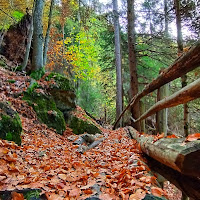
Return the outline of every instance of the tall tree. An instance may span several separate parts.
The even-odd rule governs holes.
[[[165,36],[168,37],[169,35],[169,26],[168,11],[168,7],[167,0],[164,0],[164,13],[165,27]]]
[[[182,31],[181,18],[180,1],[181,0],[174,0],[174,4],[176,16],[177,35],[178,54],[181,55],[183,52],[183,40]],[[184,104],[184,133],[185,137],[188,136],[189,121],[188,114],[188,105],[186,104]],[[183,75],[181,78],[182,83],[182,87],[185,87],[187,84],[187,75]],[[184,194],[182,192],[182,200],[188,200],[188,197]]]
[[[177,35],[178,55],[179,53],[179,55],[183,53],[183,38],[182,33],[181,16],[180,1],[178,0],[174,0],[174,4],[176,16]],[[185,136],[188,136],[189,128],[189,124],[188,109],[188,105],[186,104],[184,104],[184,132]],[[185,87],[187,84],[187,75],[185,75],[181,77],[182,83],[182,87]]]
[[[113,5],[114,23],[115,31],[115,53],[116,71],[116,94],[117,92],[116,101],[116,118],[118,118],[121,113],[123,108],[122,93],[122,76],[121,59],[121,54],[120,39],[120,35],[119,20],[118,7],[117,0],[114,0],[112,1]],[[121,120],[120,125],[122,125],[122,121]]]
[[[43,63],[44,67],[46,65],[47,57],[48,45],[50,37],[50,31],[52,23],[52,17],[53,9],[55,1],[56,0],[51,0],[51,2],[49,14],[48,21],[48,25],[46,33],[44,45],[43,59]]]
[[[32,71],[38,70],[39,69],[43,67],[43,33],[42,18],[43,14],[44,0],[35,0],[35,6],[33,18],[33,25],[34,29],[33,34],[33,47],[32,64]]]
[[[131,98],[137,94],[138,92],[138,80],[137,71],[136,52],[136,42],[135,33],[136,35],[135,28],[135,17],[134,0],[127,0],[127,6],[128,30],[128,43],[129,57],[129,61],[130,79]],[[132,117],[135,119],[139,118],[140,114],[139,102],[138,102],[132,107],[131,114],[132,112]],[[135,123],[134,126],[138,131],[140,130],[140,126],[139,122],[137,123]]]
[[[32,14],[31,19],[29,31],[27,41],[26,50],[24,58],[22,65],[22,70],[23,72],[26,68],[28,63],[30,50],[31,48],[31,44],[33,33],[33,20],[34,6],[33,6],[32,10]]]

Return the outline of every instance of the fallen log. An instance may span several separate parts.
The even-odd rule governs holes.
[[[149,84],[139,93],[132,98],[130,102],[120,115],[116,121],[114,125],[113,129],[115,129],[119,121],[126,111],[143,97],[157,89],[166,84],[182,76],[200,66],[200,39],[194,46],[190,48],[188,52],[184,54],[175,61],[171,66],[167,68],[154,80]]]
[[[148,162],[148,166],[149,166],[151,170],[153,170],[158,173],[164,177],[182,191],[186,196],[190,197],[190,200],[195,200],[200,199],[200,179],[196,177],[192,177],[190,176],[184,175],[175,170],[171,169],[173,168],[168,167],[161,163],[149,157],[147,157]]]
[[[131,127],[126,127],[128,134],[139,143],[143,152],[154,159],[183,174],[196,177],[200,177],[200,140],[196,140],[191,142],[185,142],[185,138],[166,138],[156,139],[155,136],[149,136],[145,134],[141,134],[133,128]]]

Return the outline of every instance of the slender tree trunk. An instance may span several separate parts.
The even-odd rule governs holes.
[[[177,33],[177,39],[178,49],[178,53],[180,56],[183,52],[183,42],[182,31],[181,20],[180,5],[180,1],[178,0],[174,0],[174,3],[176,15],[176,19]],[[184,104],[184,135],[187,136],[188,136],[189,128],[189,124],[188,109],[188,105],[186,104]],[[182,87],[185,87],[187,84],[187,75],[185,75],[181,77],[182,83]]]
[[[164,133],[166,137],[167,136],[168,120],[168,108],[166,108],[162,110],[157,112],[156,115],[156,125],[157,133]],[[169,84],[165,84],[165,85],[159,88],[157,92],[157,101],[159,101],[167,97],[168,95],[169,97]],[[160,75],[164,70],[164,68],[161,68],[160,73],[159,71]]]
[[[43,61],[43,65],[45,66],[47,61],[47,57],[48,45],[50,37],[50,31],[52,23],[52,15],[54,6],[55,0],[51,0],[50,10],[49,13],[48,22],[48,26],[45,38],[44,46]]]
[[[33,18],[33,28],[34,26],[33,35],[33,48],[32,65],[32,71],[38,70],[39,69],[43,67],[43,33],[42,18],[43,14],[44,0],[35,0],[35,8]]]
[[[130,79],[131,97],[131,98],[137,94],[138,92],[138,81],[137,72],[136,53],[136,49],[135,45],[136,41],[135,36],[135,23],[134,4],[134,0],[128,0],[127,3],[128,8],[127,6],[128,11],[127,15],[128,19],[128,41],[129,57],[129,61]],[[132,108],[131,110],[132,116],[135,119],[139,118],[140,114],[139,102],[137,102]],[[135,123],[134,126],[139,132],[140,130],[140,123],[138,122],[139,123]]]
[[[115,36],[115,53],[116,71],[116,91],[117,95],[116,100],[116,118],[118,118],[121,113],[123,108],[122,97],[122,77],[121,60],[121,55],[120,38],[119,20],[118,9],[118,7],[117,0],[113,0],[113,10],[114,18]],[[120,121],[120,126],[122,125],[122,121]]]
[[[168,37],[169,35],[169,29],[168,24],[169,26],[168,13],[168,7],[167,0],[164,0],[164,12],[165,26],[165,36]]]
[[[22,65],[22,71],[25,71],[26,68],[28,63],[29,55],[31,47],[31,45],[33,34],[33,28],[34,30],[33,25],[33,17],[35,5],[33,5],[31,20],[29,32],[27,40],[26,50],[24,58]]]
[[[62,37],[63,41],[63,47],[62,58],[62,62],[64,68],[65,65],[65,57],[64,59],[65,51],[65,34],[64,25],[63,23],[62,29],[62,33],[63,39]]]
[[[3,41],[3,39],[4,38],[6,31],[5,30],[2,30],[0,34],[0,49]]]
[[[145,104],[141,99],[140,101],[140,112],[141,114],[145,113]],[[145,120],[142,120],[141,123],[141,132],[145,132],[144,133],[146,132],[145,124]]]

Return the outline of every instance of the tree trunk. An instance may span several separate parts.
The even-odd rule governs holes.
[[[3,29],[0,33],[0,49],[3,41],[3,39],[6,33],[5,29],[4,31]]]
[[[117,0],[114,0],[112,1],[113,5],[114,23],[115,31],[115,54],[116,72],[116,94],[117,92],[116,101],[116,118],[118,118],[120,114],[121,113],[123,108],[122,101],[122,77],[121,60],[121,54],[120,35],[119,20],[118,7]],[[122,119],[120,122],[120,126],[122,126]]]
[[[167,0],[164,0],[164,12],[165,26],[165,36],[168,37],[169,37],[169,29],[168,24],[169,26],[168,13],[168,9]]]
[[[132,137],[132,138],[137,140],[137,141],[140,145],[143,152],[154,159],[183,174],[190,176],[196,177],[200,177],[200,167],[199,169],[200,161],[200,141],[196,140],[191,142],[185,142],[185,138],[165,138],[157,139],[154,137],[144,134],[143,135],[138,133],[135,129],[131,127],[127,127],[128,134],[129,133]]]
[[[156,115],[156,123],[157,133],[164,133],[166,137],[167,136],[168,118],[168,108],[166,108],[162,110],[157,112]],[[169,97],[169,84],[167,84],[163,86],[158,89],[157,94],[157,101],[159,101],[167,97],[168,95]],[[160,72],[161,74],[164,69],[161,69]]]
[[[25,71],[26,68],[28,63],[29,57],[29,55],[31,47],[32,40],[34,27],[33,26],[33,17],[35,6],[36,5],[33,5],[32,14],[31,18],[30,27],[27,40],[26,50],[24,58],[22,65],[22,71]]]
[[[138,81],[137,72],[136,53],[136,49],[135,45],[136,41],[135,36],[135,15],[134,4],[134,0],[128,0],[127,2],[127,6],[128,14],[127,12],[128,24],[128,41],[129,57],[129,61],[130,79],[131,97],[131,98],[135,96],[138,92]],[[139,102],[138,102],[132,107],[131,111],[133,119],[137,119],[140,115]],[[134,123],[134,127],[139,131],[140,131],[140,123]]]
[[[47,56],[48,46],[50,35],[50,31],[52,23],[52,16],[54,5],[54,0],[51,0],[50,11],[49,10],[48,23],[47,31],[46,33],[44,45],[43,61],[43,65],[45,66],[47,61]]]
[[[43,67],[43,30],[42,21],[43,13],[44,1],[42,0],[35,0],[35,8],[33,18],[33,25],[34,29],[33,34],[33,48],[32,65],[32,71],[33,71],[37,70]]]
[[[181,55],[183,52],[183,44],[182,31],[181,20],[180,5],[180,1],[178,0],[174,0],[174,3],[176,15],[176,19],[177,33],[177,37],[178,51],[178,55]],[[183,105],[184,109],[184,135],[187,136],[188,136],[189,130],[189,124],[188,109],[188,105],[186,104]],[[185,87],[187,84],[186,79],[187,81],[187,76],[185,75],[184,74],[181,78],[182,83],[182,87]]]
[[[143,101],[141,99],[140,104],[140,112],[141,114],[145,113],[145,105]],[[146,130],[145,125],[145,120],[142,120],[140,124],[141,126],[141,132],[144,132],[145,134]]]

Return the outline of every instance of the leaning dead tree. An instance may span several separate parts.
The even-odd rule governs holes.
[[[118,118],[115,123],[113,129],[115,129],[119,121],[126,111],[143,97],[164,85],[178,78],[200,66],[200,41],[198,41],[194,46],[190,48],[188,52],[184,54],[175,61],[175,63],[168,68],[163,71],[156,79],[149,84],[139,93],[133,97],[128,105],[123,111]]]

